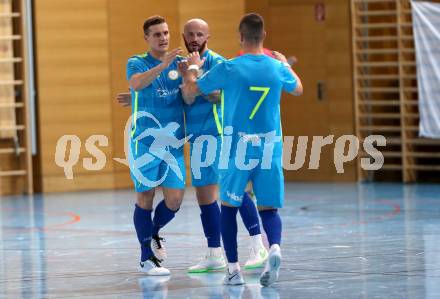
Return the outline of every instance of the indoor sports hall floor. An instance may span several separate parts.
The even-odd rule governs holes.
[[[73,297],[126,298],[378,298],[440,298],[440,185],[364,184],[286,184],[286,202],[282,214],[284,220],[283,241],[283,261],[279,282],[272,288],[261,288],[258,282],[259,271],[245,272],[246,285],[242,287],[222,287],[223,272],[208,274],[188,275],[184,270],[203,256],[205,245],[193,189],[188,189],[183,206],[175,219],[163,231],[169,258],[165,264],[173,272],[170,278],[150,278],[137,272],[138,246],[132,223],[134,196],[133,191],[89,192],[28,197],[7,197],[0,199],[0,298],[69,298]],[[240,221],[239,252],[242,263],[247,257],[247,236]]]

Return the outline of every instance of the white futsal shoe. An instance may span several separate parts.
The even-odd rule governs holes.
[[[265,268],[260,278],[260,283],[261,285],[266,287],[271,285],[272,284],[277,281],[279,275],[279,271],[281,262],[281,250],[279,244],[275,244],[270,247],[268,260],[267,260]]]
[[[187,269],[188,273],[204,273],[212,271],[222,270],[226,268],[226,263],[222,253],[220,247],[218,248],[209,248],[209,250],[205,257],[201,260],[195,265]]]
[[[170,275],[170,271],[166,268],[162,267],[160,263],[160,260],[158,259],[154,256],[152,256],[144,262],[140,262],[139,267],[139,271],[146,274],[146,275],[155,276],[163,276]]]
[[[153,236],[151,242],[151,248],[154,254],[154,256],[162,262],[163,261],[167,258],[167,256],[164,244],[163,244],[165,241],[165,239],[158,236]]]
[[[248,260],[245,262],[244,269],[248,270],[263,267],[269,255],[267,249],[261,244],[260,248],[251,247],[250,254]]]
[[[231,273],[230,274],[228,270],[227,272],[223,282],[224,285],[242,285],[245,283],[241,272],[240,270],[236,270]]]

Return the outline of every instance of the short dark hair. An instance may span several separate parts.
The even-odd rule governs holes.
[[[143,25],[143,30],[145,35],[147,35],[149,32],[149,28],[152,26],[160,24],[165,23],[165,18],[162,18],[164,17],[158,15],[154,15],[146,19]]]
[[[239,31],[243,37],[245,41],[249,42],[253,44],[258,44],[263,40],[264,36],[264,20],[262,16],[256,13],[247,13],[241,20],[239,26]]]

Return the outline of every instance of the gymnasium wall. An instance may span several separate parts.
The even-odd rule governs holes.
[[[62,0],[44,0],[35,2],[36,59],[38,103],[39,149],[39,159],[41,174],[42,191],[49,192],[89,189],[105,189],[114,187],[114,166],[108,162],[103,170],[95,172],[86,171],[80,162],[73,168],[74,180],[66,180],[62,169],[54,163],[55,150],[58,139],[66,134],[77,135],[83,144],[90,135],[101,134],[109,137],[110,145],[102,148],[108,158],[113,156],[112,130],[111,77],[108,22],[108,1],[104,0],[89,1],[85,0],[72,1]],[[82,145],[79,161],[89,156]]]

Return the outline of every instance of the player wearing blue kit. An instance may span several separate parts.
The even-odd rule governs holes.
[[[168,53],[169,39],[168,25],[161,16],[153,16],[146,20],[143,27],[145,39],[150,46],[150,50],[143,54],[134,56],[129,59],[127,65],[127,79],[129,83],[133,101],[132,106],[132,127],[130,137],[129,161],[131,174],[137,194],[137,200],[133,218],[137,236],[141,246],[140,271],[149,275],[170,275],[169,270],[161,266],[161,262],[166,256],[159,234],[159,230],[172,220],[179,209],[182,201],[185,185],[185,170],[183,150],[184,136],[184,124],[182,98],[179,87],[181,79],[177,71],[177,59],[182,50],[178,48]],[[155,189],[159,185],[163,187],[164,199],[156,206],[153,219],[152,214]]]
[[[218,179],[218,161],[220,145],[221,121],[221,105],[213,104],[209,101],[216,101],[220,99],[220,91],[215,91],[196,97],[193,105],[184,105],[185,114],[186,134],[190,136],[191,152],[193,154],[194,142],[201,136],[213,136],[217,138],[217,152],[207,153],[207,147],[203,143],[196,145],[202,148],[201,156],[215,155],[216,161],[209,166],[201,167],[198,175],[194,175],[194,160],[191,154],[192,185],[196,188],[196,194],[201,212],[200,216],[204,232],[208,245],[208,253],[200,262],[188,269],[190,273],[222,269],[226,266],[221,249],[220,209],[217,203],[218,193],[217,183]],[[216,65],[225,61],[223,57],[208,48],[207,44],[210,36],[208,24],[204,20],[198,19],[191,19],[184,25],[183,39],[188,52],[199,52],[204,62],[199,74],[207,72]],[[246,228],[251,237],[250,255],[245,264],[245,269],[253,269],[264,265],[268,255],[262,241],[257,209],[248,194],[243,193],[243,204],[240,208],[240,213]]]
[[[268,286],[277,280],[281,259],[281,220],[277,209],[283,207],[284,191],[284,181],[282,169],[282,151],[280,109],[280,97],[283,90],[294,95],[301,95],[302,85],[299,78],[290,67],[284,55],[274,51],[275,60],[263,54],[263,42],[265,35],[263,19],[260,15],[253,13],[243,17],[239,26],[241,45],[244,55],[217,65],[197,80],[197,72],[202,63],[197,52],[188,56],[188,70],[184,75],[183,93],[185,101],[190,104],[198,93],[206,94],[221,89],[224,93],[223,130],[222,151],[219,164],[220,172],[219,184],[221,202],[222,238],[228,261],[228,272],[224,280],[224,284],[244,284],[238,262],[237,245],[237,226],[236,215],[241,204],[246,184],[251,180],[256,195],[258,208],[264,229],[268,237],[270,247],[268,260],[260,279],[262,286]]]

